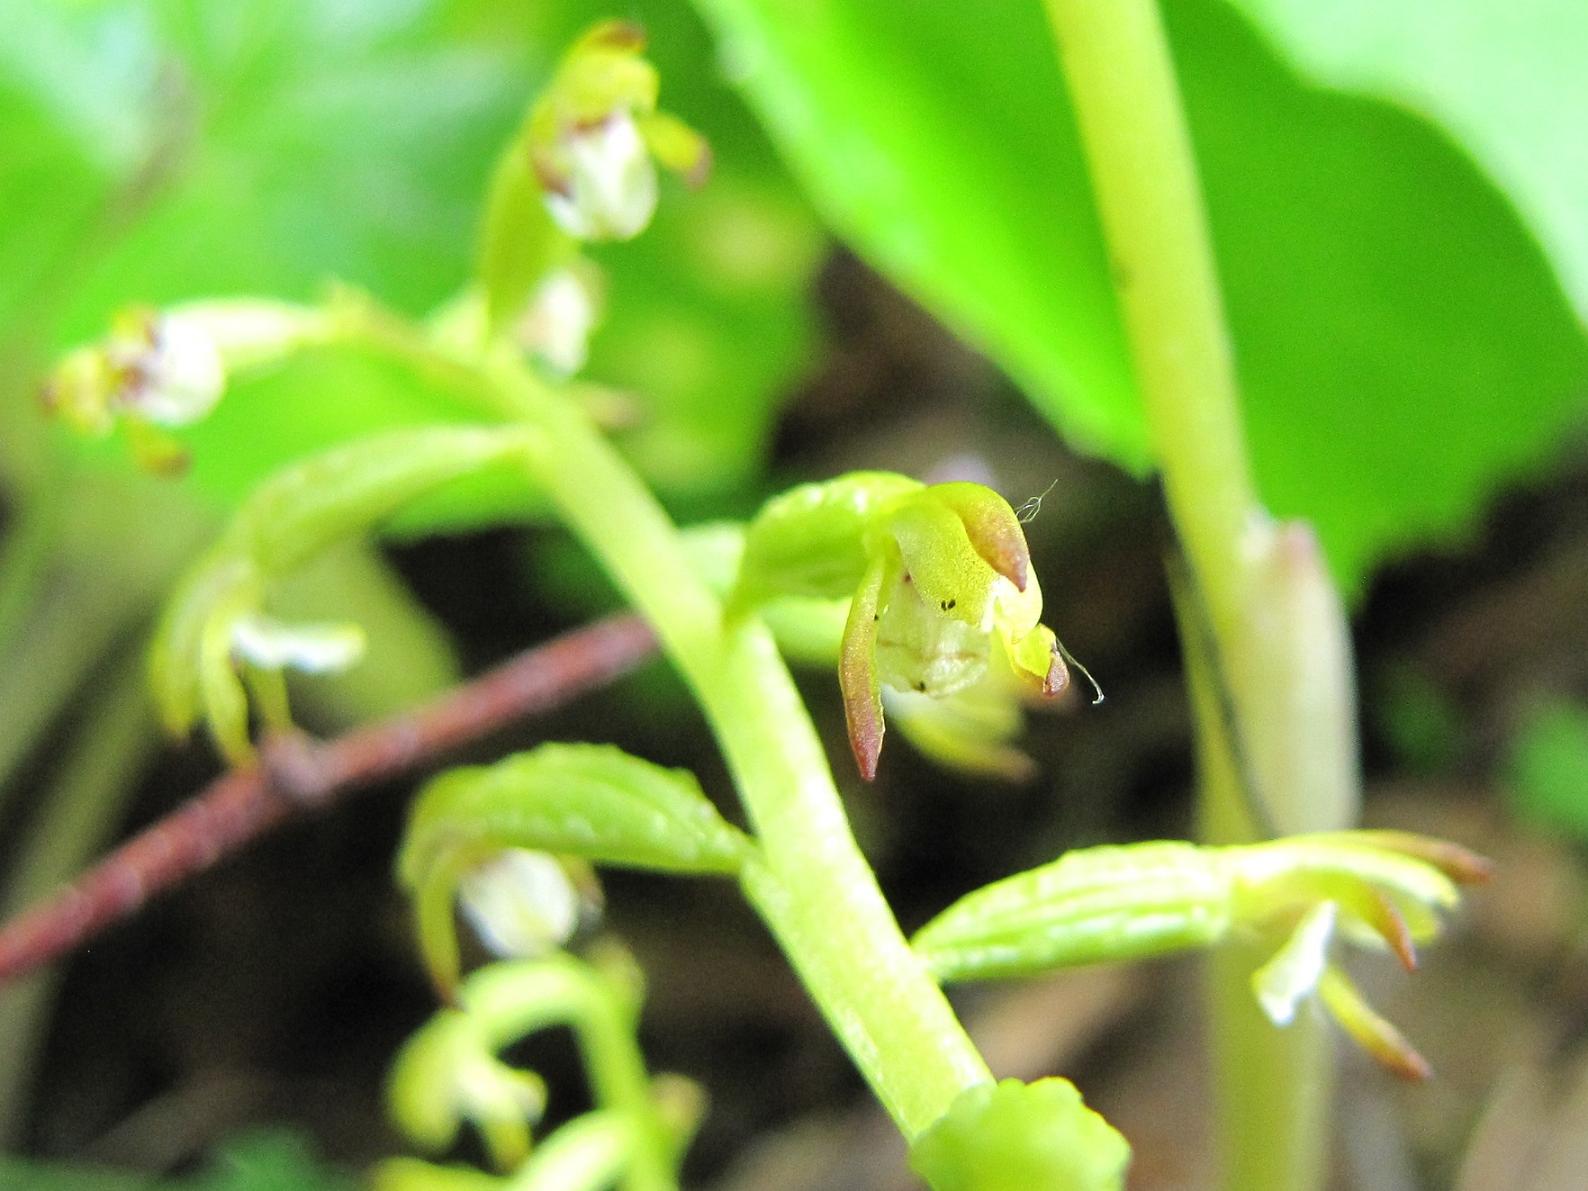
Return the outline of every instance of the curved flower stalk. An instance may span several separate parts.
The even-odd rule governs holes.
[[[964,897],[922,928],[911,943],[940,980],[1023,976],[1059,967],[1148,957],[1217,944],[1237,936],[1273,939],[1275,954],[1253,976],[1253,992],[1269,1020],[1282,1027],[1293,1023],[1302,1004],[1315,1001],[1370,1055],[1403,1077],[1422,1078],[1428,1066],[1394,1028],[1370,1009],[1331,954],[1335,938],[1392,952],[1409,971],[1416,966],[1415,947],[1438,937],[1441,916],[1459,904],[1459,885],[1487,880],[1490,866],[1482,858],[1453,844],[1401,832],[1357,831],[1291,837],[1255,845],[1210,848],[1172,841],[1072,851],[1053,863],[993,883]]]
[[[222,753],[236,763],[250,756],[246,680],[271,725],[284,728],[289,720],[282,671],[287,668],[316,672],[339,669],[356,662],[363,645],[362,630],[352,625],[286,626],[263,612],[270,586],[334,544],[371,530],[408,502],[463,476],[523,453],[530,433],[522,428],[436,427],[387,433],[288,466],[256,490],[215,545],[181,583],[166,607],[151,649],[151,678],[165,725],[175,735],[185,734],[202,715]]]
[[[864,472],[794,489],[770,502],[750,525],[731,609],[743,611],[775,596],[852,597],[840,650],[839,673],[852,749],[863,778],[874,778],[884,732],[883,686],[940,699],[962,692],[986,678],[996,640],[1008,669],[1030,693],[1051,698],[1066,688],[1070,677],[1058,639],[1040,620],[1042,601],[1022,527],[1008,502],[982,485],[961,482],[929,485],[893,473]]]
[[[464,1167],[441,1167],[408,1158],[387,1162],[376,1172],[374,1183],[382,1191],[464,1188],[591,1190],[617,1185],[630,1191],[670,1191],[678,1186],[678,1169],[705,1106],[699,1087],[679,1076],[648,1076],[635,1037],[642,990],[638,972],[626,950],[607,940],[587,961],[564,954],[492,965],[472,975],[459,989],[455,1006],[440,1010],[401,1050],[389,1080],[388,1099],[393,1120],[416,1146],[439,1154],[452,1146],[466,1122],[477,1129],[500,1178]],[[539,1076],[503,1062],[500,1052],[533,1033],[560,1026],[573,1028],[596,1107],[536,1142],[531,1134],[546,1109],[547,1089]]]

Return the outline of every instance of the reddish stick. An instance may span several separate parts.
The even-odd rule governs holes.
[[[657,650],[650,626],[634,615],[620,615],[598,621],[536,647],[427,704],[321,743],[293,735],[273,737],[262,749],[260,763],[223,774],[189,801],[121,846],[65,888],[0,925],[0,984],[47,964],[133,914],[155,896],[203,872],[285,820],[327,805],[348,792],[410,771],[525,716],[548,711],[628,673]]]

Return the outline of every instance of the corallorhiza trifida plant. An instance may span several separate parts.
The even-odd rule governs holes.
[[[745,826],[732,825],[691,777],[596,743],[555,744],[437,777],[417,797],[397,869],[414,904],[419,945],[444,1005],[398,1054],[389,1086],[392,1115],[417,1148],[444,1153],[466,1123],[478,1131],[494,1172],[397,1157],[378,1170],[379,1188],[660,1189],[674,1186],[706,1098],[689,1080],[648,1073],[634,1038],[643,982],[620,943],[604,937],[576,953],[565,946],[595,906],[593,864],[735,880],[909,1143],[915,1170],[935,1188],[1121,1187],[1129,1146],[1065,1079],[996,1082],[940,991],[944,982],[1017,976],[1246,940],[1271,947],[1251,991],[1277,1029],[1318,1007],[1387,1067],[1416,1076],[1423,1061],[1365,1002],[1333,956],[1345,943],[1388,950],[1408,966],[1483,864],[1452,845],[1398,832],[1340,832],[1223,848],[1164,841],[1076,851],[968,894],[906,941],[849,831],[825,756],[782,655],[836,664],[856,764],[868,780],[878,768],[886,717],[941,762],[983,772],[1016,772],[1030,763],[1012,745],[1023,700],[1055,695],[1070,681],[1065,652],[1041,620],[1042,596],[1020,521],[1002,496],[973,483],[924,484],[898,474],[865,471],[798,487],[771,500],[749,524],[678,529],[589,417],[578,374],[598,311],[599,275],[583,246],[640,235],[658,203],[658,165],[698,184],[710,165],[703,138],[658,106],[658,78],[634,26],[606,22],[575,44],[503,153],[487,198],[478,275],[426,322],[401,319],[371,295],[338,289],[316,307],[243,297],[125,313],[104,339],[63,359],[44,394],[56,415],[97,436],[122,427],[139,459],[155,469],[181,462],[180,428],[208,415],[233,378],[319,344],[356,343],[448,380],[472,399],[470,421],[388,431],[294,463],[261,485],[171,598],[152,650],[152,678],[168,728],[182,734],[201,720],[227,759],[250,757],[250,707],[269,729],[289,723],[284,670],[329,671],[355,663],[364,642],[358,625],[285,623],[270,612],[274,586],[335,543],[372,532],[409,503],[477,473],[510,471],[544,498],[649,622],[704,711],[729,764]],[[588,1073],[593,1108],[537,1138],[547,1088],[499,1055],[529,1032],[571,1026]],[[499,961],[464,974],[455,930],[459,912]]]

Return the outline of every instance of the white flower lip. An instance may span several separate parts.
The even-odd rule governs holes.
[[[1274,957],[1252,974],[1253,990],[1264,1012],[1276,1026],[1287,1026],[1292,1022],[1301,1003],[1315,992],[1328,966],[1329,950],[1335,931],[1338,906],[1332,901],[1323,901],[1309,911]]]
[[[147,422],[172,429],[192,424],[206,417],[220,400],[225,387],[225,368],[216,343],[196,321],[169,314],[151,318],[144,342],[111,344],[111,361],[125,372],[127,378],[119,399]]]
[[[318,674],[339,672],[350,667],[362,656],[365,645],[364,633],[357,626],[342,624],[289,625],[258,613],[240,617],[231,628],[232,648],[239,657],[263,669],[276,670],[287,668]]]
[[[658,202],[657,171],[631,112],[620,109],[595,125],[573,129],[564,134],[559,146],[566,174],[559,187],[548,189],[544,199],[551,216],[565,232],[581,240],[628,240],[639,234],[649,224]]]
[[[512,847],[470,870],[459,883],[460,906],[484,945],[498,956],[529,958],[545,954],[567,942],[578,926],[582,901],[578,891],[561,864],[548,853]]]
[[[597,298],[590,284],[572,268],[554,270],[538,287],[517,327],[517,337],[522,347],[562,378],[573,375],[584,367],[588,354],[588,341],[598,319]]]

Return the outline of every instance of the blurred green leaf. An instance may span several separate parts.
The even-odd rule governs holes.
[[[488,766],[456,768],[433,780],[416,800],[398,866],[406,886],[417,889],[439,871],[461,863],[466,867],[505,848],[526,848],[581,856],[600,863],[684,873],[736,874],[749,852],[748,838],[721,818],[690,772],[662,767],[627,754],[612,745],[546,744]]]
[[[1588,140],[1583,134],[1583,114],[1588,107],[1588,7],[1576,0],[1467,0],[1453,5],[1445,0],[1337,0],[1324,6],[1307,0],[1232,0],[1309,79],[1338,89],[1382,97],[1430,119],[1470,153],[1503,190],[1549,254],[1581,317],[1588,318]]]
[[[357,1181],[315,1159],[302,1139],[288,1131],[268,1131],[241,1136],[221,1149],[203,1172],[178,1181],[161,1180],[145,1174],[63,1163],[48,1163],[0,1156],[0,1186],[36,1191],[354,1191]]]
[[[1588,840],[1588,706],[1562,702],[1539,708],[1522,724],[1512,742],[1506,766],[1514,807],[1519,815],[1543,827],[1558,831],[1580,840]]]
[[[1280,64],[1235,13],[1214,0],[1180,0],[1165,7],[1201,167],[1242,378],[1254,460],[1264,497],[1275,513],[1314,520],[1338,576],[1355,587],[1375,558],[1420,539],[1459,533],[1492,486],[1537,463],[1584,410],[1588,361],[1582,333],[1547,263],[1498,192],[1433,128],[1390,105],[1321,91]],[[763,0],[696,0],[719,29],[722,56],[835,226],[869,259],[1002,364],[1074,443],[1139,471],[1148,464],[1146,440],[1067,98],[1038,3],[972,8],[936,0],[906,7],[823,0],[793,8]]]

